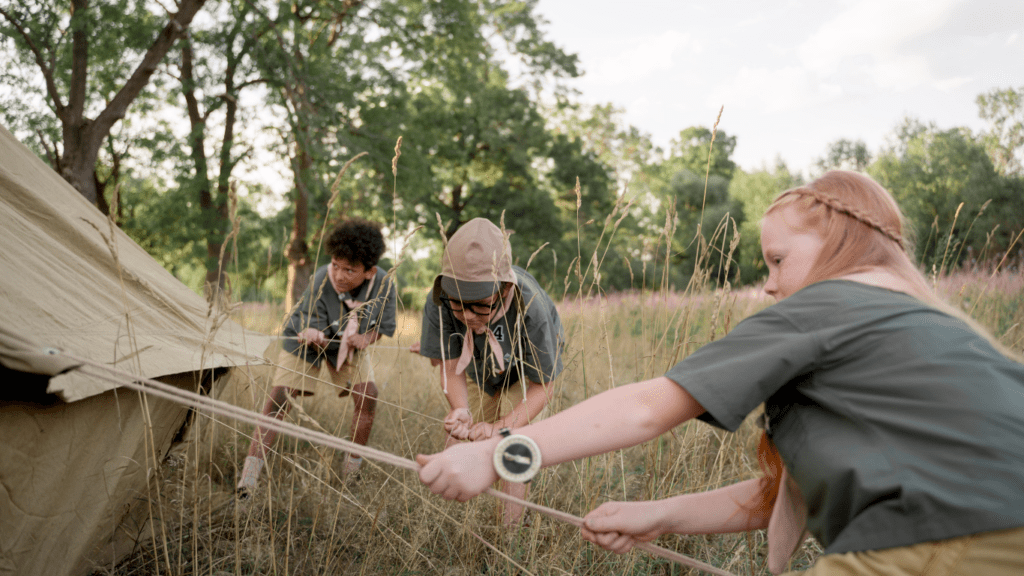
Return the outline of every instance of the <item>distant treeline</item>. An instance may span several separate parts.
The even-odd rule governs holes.
[[[621,122],[622,111],[608,106],[583,107],[563,82],[580,74],[577,57],[560,49],[539,30],[533,3],[396,0],[181,0],[174,15],[139,0],[104,0],[67,5],[46,0],[27,0],[0,10],[0,58],[11,64],[0,70],[0,110],[4,124],[177,276],[198,291],[245,300],[286,299],[301,291],[323,256],[320,243],[326,229],[348,215],[383,222],[407,306],[417,307],[434,274],[443,238],[474,217],[487,217],[511,230],[514,256],[557,296],[644,288],[685,288],[691,280],[751,284],[763,278],[757,223],[772,197],[816,174],[795,174],[783,164],[747,173],[730,159],[738,138],[716,127],[684,128],[665,150],[653,145],[649,135]],[[894,128],[888,147],[870,152],[863,142],[840,140],[825,149],[816,170],[842,168],[866,171],[894,193],[906,212],[924,267],[937,270],[1002,257],[1024,225],[1024,133],[1024,87],[991,91],[978,97],[979,113],[989,128],[977,134],[965,128],[944,129],[909,118]],[[271,189],[271,182],[289,183],[286,191]]]

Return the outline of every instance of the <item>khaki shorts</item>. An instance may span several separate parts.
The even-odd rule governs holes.
[[[897,574],[901,576],[1018,576],[1024,574],[1024,527],[1012,529],[988,532],[961,537],[887,549],[826,555],[819,557],[813,566],[806,571],[787,572],[782,576],[852,576]]]
[[[492,423],[512,411],[517,404],[523,401],[523,387],[520,382],[512,385],[493,397],[485,393],[481,388],[471,381],[467,381],[467,390],[468,406],[473,416],[474,423],[481,422]],[[543,409],[531,422],[539,421],[547,416],[547,405]]]
[[[286,386],[296,395],[308,396],[318,392],[326,394],[336,394],[343,397],[349,394],[354,383],[375,382],[373,368],[365,351],[357,350],[350,361],[343,364],[340,371],[335,371],[326,360],[318,367],[293,354],[283,351],[278,354],[274,376],[273,386]]]

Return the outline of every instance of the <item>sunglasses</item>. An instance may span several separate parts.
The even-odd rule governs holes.
[[[495,301],[489,304],[480,302],[465,302],[458,300],[451,299],[446,295],[441,295],[440,299],[447,308],[454,312],[462,312],[468,309],[476,315],[481,316],[485,316],[491,314],[501,307],[502,303],[500,298],[495,298]]]

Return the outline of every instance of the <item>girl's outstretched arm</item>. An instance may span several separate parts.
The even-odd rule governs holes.
[[[626,553],[638,542],[646,542],[666,533],[697,534],[741,532],[767,527],[771,510],[749,511],[743,506],[752,500],[759,490],[760,479],[753,479],[712,491],[682,495],[657,501],[625,502],[607,502],[586,515],[581,531],[583,538],[619,554]]]
[[[687,420],[703,413],[704,409],[689,393],[668,378],[659,378],[618,387],[586,400],[535,424],[517,429],[516,433],[524,434],[536,441],[540,449],[542,464],[546,466],[632,446],[654,438]],[[421,465],[420,478],[435,494],[464,502],[489,487],[497,478],[492,462],[492,454],[501,437],[494,437],[484,441],[460,444],[433,456],[417,455],[417,462]]]

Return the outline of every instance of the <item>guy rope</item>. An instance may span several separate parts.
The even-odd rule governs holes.
[[[154,396],[210,413],[227,417],[264,428],[269,428],[292,437],[361,456],[416,472],[421,468],[416,462],[381,450],[359,444],[321,432],[304,428],[292,423],[282,421],[218,400],[193,392],[188,391],[151,379],[140,377],[75,355],[56,352],[81,364],[80,370],[85,374]],[[635,547],[662,558],[719,576],[736,576],[731,573],[692,558],[647,542],[637,542]],[[512,502],[579,527],[583,524],[582,518],[528,501],[488,488],[485,492],[494,497]]]

